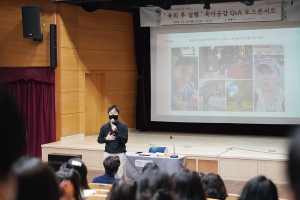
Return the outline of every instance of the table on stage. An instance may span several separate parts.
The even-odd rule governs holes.
[[[140,156],[140,154],[136,152],[127,152],[126,155],[126,176],[136,180],[138,181],[142,173],[142,170],[145,164],[149,162],[155,162],[159,167],[159,168],[164,170],[170,174],[171,175],[181,169],[186,167],[186,158],[188,158],[184,155],[178,155],[178,158],[169,158],[170,154],[168,157],[160,157],[162,156],[157,157],[156,154],[152,154],[148,156]]]

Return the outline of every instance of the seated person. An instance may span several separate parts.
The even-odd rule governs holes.
[[[109,156],[103,161],[103,165],[105,169],[105,174],[101,176],[95,177],[93,179],[92,183],[98,183],[109,184],[113,184],[113,183],[115,180],[114,176],[118,171],[118,169],[120,165],[120,160],[118,156]]]
[[[256,176],[246,183],[246,184],[243,189],[242,193],[239,198],[239,200],[253,200],[251,199],[260,200],[278,200],[278,196],[277,189],[273,182],[265,177],[266,176]]]
[[[88,174],[87,168],[84,162],[79,158],[72,158],[68,160],[66,164],[65,164],[60,168],[68,168],[75,169],[80,175],[81,182],[80,186],[83,190],[90,189],[88,185],[87,176],[87,172]]]
[[[156,163],[152,162],[147,162],[149,163],[146,163],[142,170],[142,175],[146,170],[151,169],[157,169],[158,167]]]
[[[107,197],[107,200],[121,200],[119,199],[126,200],[134,200],[135,198],[137,187],[137,183],[133,179],[127,178],[121,178],[119,179],[118,179],[114,182],[112,187]]]
[[[225,185],[222,179],[219,175],[215,173],[211,173],[205,174],[201,173],[201,180],[205,194],[206,197],[208,198],[212,198],[216,199],[225,200],[227,197],[228,196]]]

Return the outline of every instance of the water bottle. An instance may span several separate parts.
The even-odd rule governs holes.
[[[168,148],[165,148],[164,153],[164,157],[168,157]]]

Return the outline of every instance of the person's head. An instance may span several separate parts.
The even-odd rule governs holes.
[[[17,160],[14,164],[12,168],[13,172],[16,174],[18,182],[18,187],[17,200],[42,200],[40,199],[47,200],[59,200],[59,187],[58,182],[56,178],[55,173],[51,167],[42,162],[39,158],[22,157]]]
[[[119,116],[120,110],[116,105],[111,105],[108,109],[108,113],[110,121],[112,119],[114,119],[116,121],[117,121]]]
[[[22,156],[25,150],[25,141],[26,143],[25,134],[25,127],[23,121],[16,104],[12,97],[9,94],[1,85],[0,88],[0,131],[1,135],[0,142],[0,155],[1,159],[0,170],[0,179],[5,179],[9,173],[12,165],[18,158]],[[9,153],[6,152],[9,148]]]
[[[163,189],[158,189],[154,194],[152,198],[150,199],[153,200],[171,200],[175,199],[172,197],[174,196],[171,191]]]
[[[103,167],[104,165],[105,171],[106,173],[114,176],[117,172],[120,165],[120,158],[117,156],[109,156],[105,158],[103,162]]]
[[[171,178],[167,172],[160,170],[162,169],[156,168],[158,169],[150,169],[145,172],[141,177],[138,183],[137,195],[136,196],[138,200],[150,200],[158,189],[164,189],[168,191],[172,194],[174,193],[174,186]]]
[[[137,182],[129,178],[121,178],[119,179],[118,179],[114,182],[112,187],[107,197],[107,200],[121,200],[119,199],[126,200],[134,200],[135,198],[137,187]]]
[[[172,175],[172,179],[174,183],[175,187],[175,192],[176,194],[175,199],[182,200],[197,200],[205,200],[206,198],[204,192],[199,174],[197,172],[186,169],[183,169],[179,171]]]
[[[146,163],[142,170],[142,173],[146,173],[144,172],[149,169],[154,169],[158,168],[157,164],[154,162],[149,162],[147,163]]]
[[[266,90],[270,90],[274,89],[277,85],[277,82],[279,78],[280,74],[279,65],[278,61],[274,58],[263,58],[259,63],[256,68],[257,72],[257,75],[260,82],[262,88]]]
[[[88,174],[87,168],[83,161],[79,158],[72,158],[70,159],[69,159],[65,167],[68,168],[72,168],[78,171],[80,175],[81,181],[81,187],[84,189],[89,189],[87,178],[87,172]]]
[[[194,67],[193,63],[192,62],[189,58],[184,57],[180,57],[175,63],[173,71],[174,80],[177,87],[182,88],[180,87],[185,87],[189,82],[191,78]]]
[[[219,175],[215,173],[207,173],[209,174],[205,174],[201,175],[201,180],[205,194],[206,197],[209,198],[214,198],[224,200],[228,196],[225,185],[223,181]]]
[[[247,200],[251,199],[260,200],[278,200],[278,196],[277,189],[273,182],[265,177],[266,176],[256,176],[246,183],[241,194],[239,198],[239,200]]]
[[[294,131],[291,139],[291,143],[289,148],[288,157],[287,168],[287,172],[289,179],[292,191],[293,191],[293,196],[294,196],[296,200],[300,200],[300,154],[300,127],[299,127],[295,130]]]
[[[79,172],[78,173],[75,169],[69,168],[65,168],[56,172],[56,175],[60,184],[61,191],[61,195],[60,196],[67,200],[73,200],[71,199],[80,200],[81,198],[81,183],[80,179],[81,179]]]

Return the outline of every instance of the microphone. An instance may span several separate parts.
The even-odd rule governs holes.
[[[171,134],[170,137],[171,142],[172,140],[173,150],[173,155],[170,156],[170,158],[178,158],[178,155],[175,155],[175,148],[172,138]]]
[[[115,119],[113,117],[110,121],[110,123],[114,123],[115,121]]]

